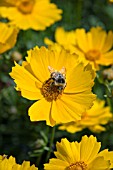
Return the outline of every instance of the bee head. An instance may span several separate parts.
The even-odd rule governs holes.
[[[63,86],[65,83],[65,77],[63,76],[64,75],[59,72],[54,72],[52,73],[51,74],[51,78],[53,79],[56,86]]]

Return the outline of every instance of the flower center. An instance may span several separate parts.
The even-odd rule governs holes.
[[[23,13],[24,14],[28,14],[32,12],[34,6],[35,0],[21,0],[17,1],[16,5],[19,11]]]
[[[80,161],[82,162],[76,162],[75,164],[71,164],[67,169],[68,170],[87,170],[87,166],[84,162]]]
[[[64,67],[59,71],[55,70],[51,67],[49,65],[49,68],[48,68],[51,73],[50,76],[50,78],[43,83],[41,90],[42,95],[44,96],[47,101],[52,102],[54,99],[55,101],[59,98],[60,98],[63,92],[65,87],[66,87],[65,75],[64,72],[65,68]]]
[[[100,53],[98,50],[89,50],[85,55],[86,59],[92,61],[98,60],[99,59],[101,54]]]

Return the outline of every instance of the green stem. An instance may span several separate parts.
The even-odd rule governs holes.
[[[36,161],[36,166],[39,166],[40,163],[42,158],[43,152],[39,155],[39,156]]]
[[[55,125],[52,129],[52,131],[50,141],[49,150],[46,157],[46,161],[47,163],[49,159],[51,154],[52,150],[53,143],[55,134]]]

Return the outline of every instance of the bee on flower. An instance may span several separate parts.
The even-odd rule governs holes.
[[[12,69],[11,76],[14,80],[16,84],[16,90],[21,91],[21,95],[26,98],[32,100],[38,100],[29,108],[28,112],[31,121],[39,121],[46,120],[47,125],[54,126],[58,122],[66,123],[73,121],[80,120],[83,112],[87,109],[91,108],[95,99],[95,95],[91,91],[94,83],[95,73],[91,66],[88,63],[85,67],[83,63],[79,62],[78,56],[74,54],[73,55],[63,49],[59,51],[59,50],[48,49],[44,47],[40,48],[36,47],[32,50],[28,51],[28,57],[26,57],[26,61],[23,62],[21,66],[16,63]]]

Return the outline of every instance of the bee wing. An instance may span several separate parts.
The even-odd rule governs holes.
[[[48,69],[50,73],[56,72],[55,71],[55,69],[50,66],[48,66]]]
[[[61,67],[63,68],[59,71],[62,75],[63,73],[64,78],[66,74],[66,68],[65,67]],[[50,73],[57,72],[57,70],[56,70],[50,66],[48,66],[48,69]]]
[[[62,68],[60,71],[61,75],[62,73],[65,78],[66,74],[66,69],[67,68],[63,67]]]

